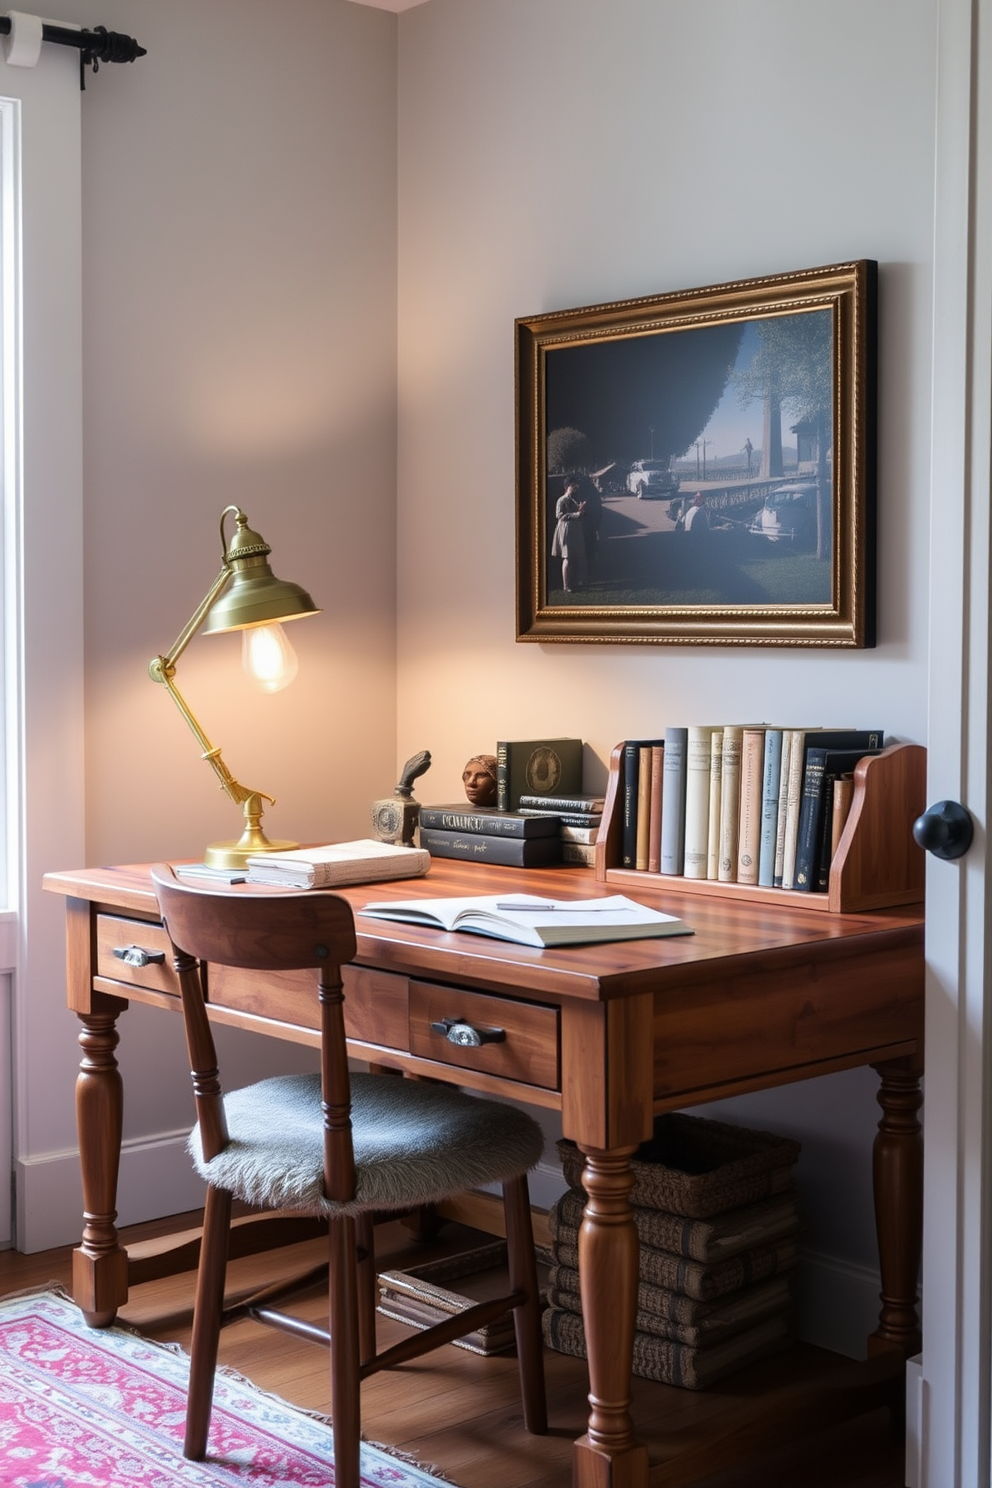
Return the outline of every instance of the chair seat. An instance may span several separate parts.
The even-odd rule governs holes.
[[[230,1144],[210,1162],[203,1162],[198,1126],[192,1131],[188,1146],[198,1171],[208,1182],[247,1202],[269,1208],[287,1207],[314,1215],[357,1214],[367,1210],[397,1210],[438,1200],[450,1194],[518,1177],[536,1164],[543,1150],[543,1134],[535,1121],[516,1107],[463,1094],[451,1087],[381,1075],[351,1075],[352,1121],[356,1169],[355,1199],[343,1204],[326,1199],[323,1189],[324,1147],[320,1076],[300,1075],[273,1077],[224,1096]]]

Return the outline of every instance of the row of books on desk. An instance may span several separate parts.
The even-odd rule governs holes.
[[[880,752],[885,738],[881,730],[724,725],[666,728],[664,738],[624,742],[622,796],[623,821],[622,866],[682,877],[815,892],[827,890],[830,864],[850,806],[854,767],[862,757]]]

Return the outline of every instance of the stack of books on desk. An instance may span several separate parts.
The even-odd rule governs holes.
[[[520,810],[523,815],[557,817],[562,848],[562,862],[594,867],[595,862],[595,847],[605,802],[603,797],[578,794],[573,796],[552,795],[544,796],[523,794],[520,799]]]
[[[661,1383],[700,1390],[744,1365],[787,1344],[791,1335],[791,1297],[789,1274],[797,1264],[798,1217],[791,1177],[800,1146],[790,1140],[676,1113],[658,1118],[653,1141],[640,1149],[632,1164],[636,1178],[630,1198],[641,1248],[634,1345],[634,1373]],[[578,1278],[578,1236],[585,1196],[581,1188],[582,1154],[565,1139],[558,1144],[569,1189],[549,1213],[553,1261],[543,1325],[546,1344],[563,1354],[586,1357]]]
[[[687,878],[816,892],[827,891],[830,866],[851,804],[854,769],[861,758],[881,751],[885,739],[881,730],[845,728],[783,728],[763,724],[671,727],[661,739],[626,741],[622,750],[622,867]]]
[[[449,805],[422,806],[420,812],[420,843],[432,856],[528,868],[554,866],[561,862],[561,845],[558,816],[525,815],[521,812],[471,806],[467,802]]]

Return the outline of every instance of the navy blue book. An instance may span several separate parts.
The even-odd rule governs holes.
[[[561,862],[561,841],[557,831],[554,836],[534,837],[506,837],[470,832],[445,831],[421,827],[420,836],[421,845],[433,856],[501,865],[534,868],[557,865]]]
[[[516,838],[551,837],[558,835],[560,818],[557,814],[525,815],[519,812],[504,812],[494,808],[473,807],[467,802],[445,805],[421,806],[419,820],[422,828]]]

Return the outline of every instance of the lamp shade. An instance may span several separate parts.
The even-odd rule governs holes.
[[[225,553],[224,562],[230,573],[230,580],[208,611],[202,625],[203,634],[214,634],[261,625],[268,625],[318,613],[319,608],[308,593],[297,584],[280,580],[273,574],[267,559],[271,550],[258,533],[247,527],[243,514],[239,513],[236,531]]]

